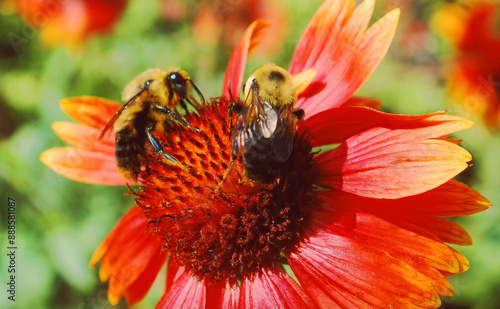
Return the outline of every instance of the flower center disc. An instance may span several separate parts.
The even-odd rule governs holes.
[[[143,185],[136,198],[137,204],[144,209],[145,216],[149,221],[148,230],[160,236],[165,248],[170,251],[178,264],[192,270],[198,275],[216,280],[236,277],[243,271],[255,271],[263,267],[271,267],[282,259],[282,254],[291,251],[302,238],[304,226],[308,220],[306,209],[314,204],[316,192],[314,185],[318,177],[318,169],[311,153],[311,144],[303,134],[296,134],[293,150],[282,177],[273,184],[263,184],[248,178],[244,163],[241,159],[235,161],[219,192],[215,192],[225,173],[231,158],[231,142],[227,112],[229,102],[218,97],[206,105],[197,107],[199,113],[189,112],[184,117],[191,126],[201,129],[201,133],[173,124],[166,127],[164,135],[156,134],[164,146],[165,151],[182,163],[186,170],[166,160],[148,147],[148,166],[140,175]]]

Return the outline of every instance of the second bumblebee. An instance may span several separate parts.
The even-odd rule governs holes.
[[[296,123],[304,114],[303,110],[294,110],[294,105],[297,100],[297,96],[293,84],[292,77],[288,71],[272,63],[266,63],[252,73],[244,85],[243,89],[245,100],[243,104],[237,103],[231,103],[228,112],[231,124],[232,157],[225,176],[227,176],[235,159],[242,157],[249,178],[264,183],[271,183],[280,178],[292,153],[295,134]],[[234,111],[239,112],[234,127],[232,123],[232,115]]]

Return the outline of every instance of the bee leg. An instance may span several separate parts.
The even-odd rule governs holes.
[[[173,111],[169,108],[165,106],[157,105],[153,105],[153,107],[165,113],[172,118],[182,125],[187,127],[192,130],[197,132],[201,132],[202,131],[189,125],[189,123],[182,118],[182,117]]]
[[[230,171],[234,163],[235,159],[234,155],[233,157],[232,155],[231,160],[224,174],[222,179],[218,184],[215,190],[215,193],[217,193],[219,192],[222,185],[225,180],[229,174]]]
[[[188,112],[187,103],[186,105],[186,101],[184,98],[182,101],[181,99],[179,103],[183,110],[187,113]]]
[[[165,152],[164,153],[163,147],[159,141],[152,135],[151,131],[152,127],[148,127],[147,129],[146,127],[146,133],[151,144],[156,152],[160,154],[165,158],[175,164],[182,168],[183,170],[188,171],[187,168],[171,155]]]
[[[228,110],[228,117],[230,124],[230,132],[232,131],[233,125],[232,120],[233,116],[233,112],[235,111],[239,113],[240,113],[243,107],[243,106],[236,102],[233,102],[229,105]]]

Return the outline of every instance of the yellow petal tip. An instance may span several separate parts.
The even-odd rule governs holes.
[[[317,72],[315,69],[309,69],[305,71],[304,71],[293,76],[293,84],[297,95],[299,95],[304,92],[311,83],[315,76],[316,76]]]
[[[109,292],[108,293],[108,299],[111,305],[117,305],[119,302],[121,298],[121,296],[113,294]]]

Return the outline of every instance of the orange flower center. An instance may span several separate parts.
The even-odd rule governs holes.
[[[149,148],[148,155],[148,167],[139,175],[144,186],[135,194],[137,203],[142,208],[149,222],[147,230],[159,236],[166,250],[169,250],[180,266],[184,266],[201,276],[217,280],[236,277],[243,271],[254,271],[264,267],[271,267],[282,260],[282,254],[291,251],[304,235],[303,230],[309,219],[306,209],[315,206],[316,186],[319,172],[311,152],[312,146],[304,134],[296,134],[293,152],[288,162],[285,175],[273,184],[263,184],[248,178],[243,159],[236,160],[228,176],[224,181],[219,192],[215,190],[223,178],[231,157],[231,143],[227,113],[228,101],[217,98],[207,105],[198,107],[198,112],[189,112],[184,116],[191,126],[201,129],[201,134],[174,124],[165,128],[165,134],[157,134],[166,151],[184,165],[184,169],[166,160]]]

